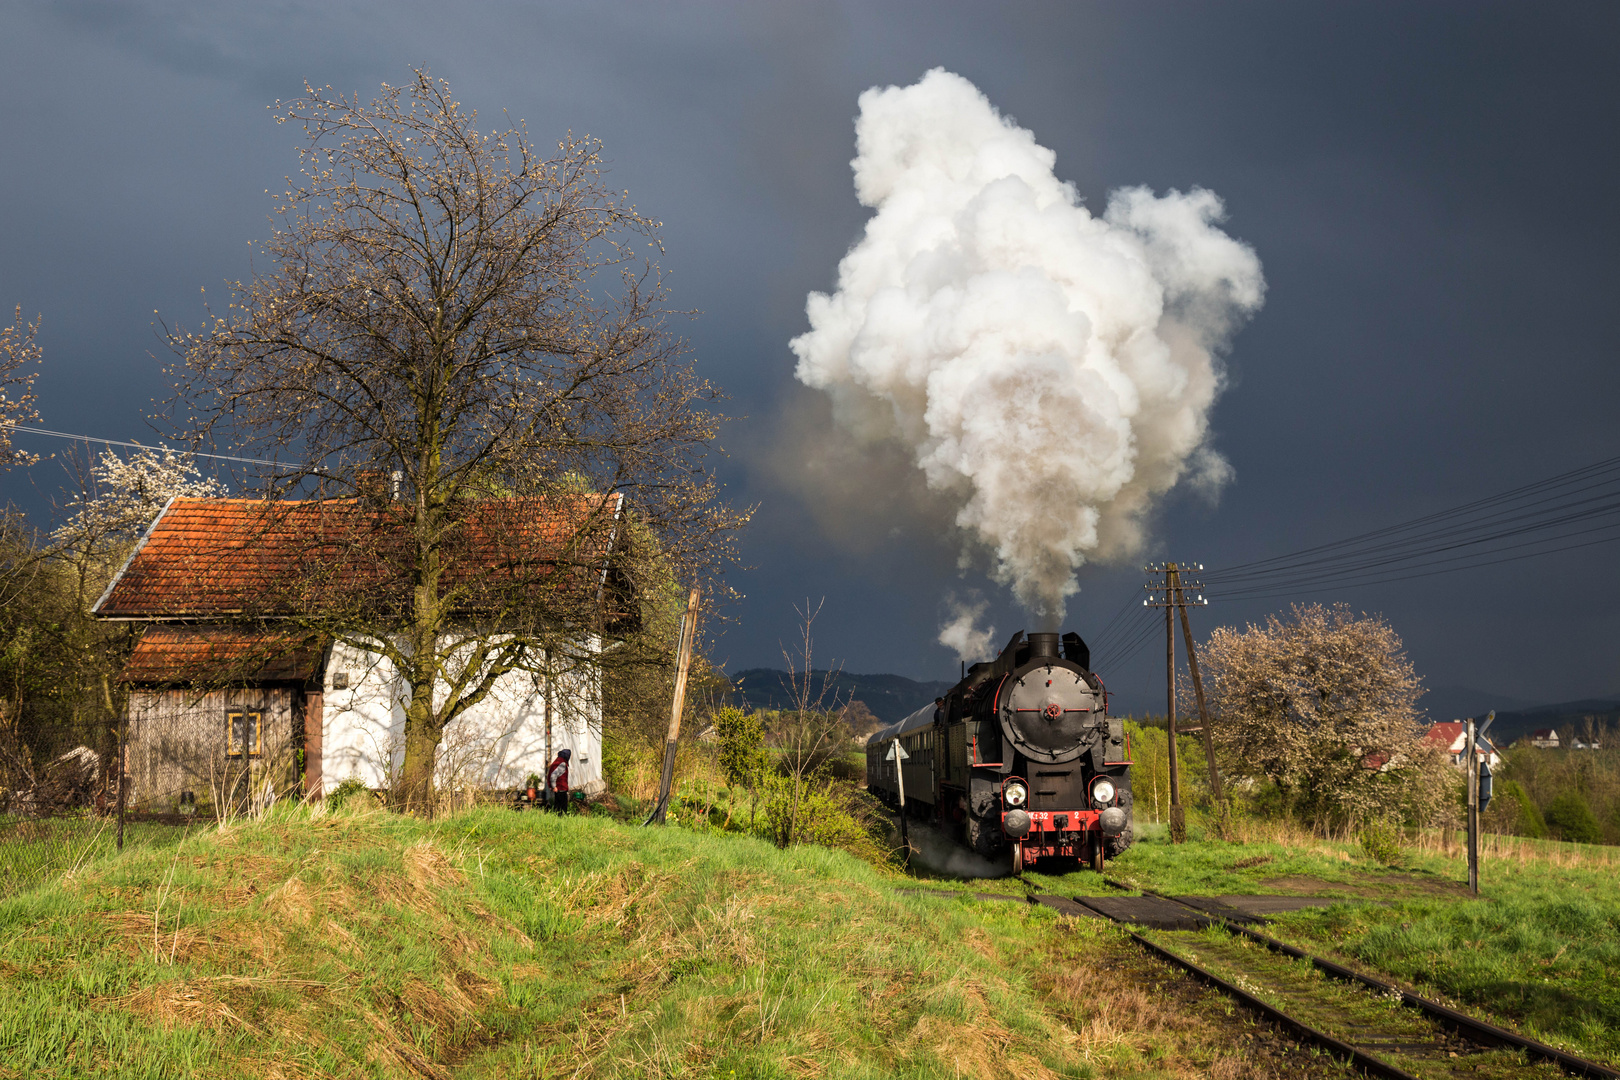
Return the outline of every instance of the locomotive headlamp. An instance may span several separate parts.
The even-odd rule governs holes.
[[[1109,804],[1114,800],[1116,793],[1115,785],[1107,777],[1099,777],[1093,783],[1091,791],[1094,802],[1101,804]]]
[[[1015,808],[1023,806],[1027,802],[1028,790],[1022,782],[1014,780],[1008,782],[1004,788],[1004,799],[1007,805]]]

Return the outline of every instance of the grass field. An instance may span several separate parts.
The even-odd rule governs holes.
[[[110,817],[86,815],[39,819],[19,818],[0,815],[0,898],[49,880],[64,873],[116,853],[117,822]],[[125,825],[125,849],[172,846],[181,840],[185,830],[168,826],[132,822]]]
[[[1280,916],[1269,932],[1299,946],[1388,975],[1422,993],[1442,997],[1561,1047],[1616,1065],[1620,1061],[1620,852],[1611,848],[1490,837],[1482,859],[1480,897],[1467,894],[1464,856],[1434,841],[1407,849],[1394,865],[1384,866],[1363,856],[1357,846],[1279,829],[1276,839],[1234,844],[1206,839],[1177,847],[1162,838],[1136,844],[1109,866],[1109,878],[1172,895],[1202,894],[1285,893],[1343,897],[1346,904]],[[1063,894],[1118,894],[1088,871],[1058,876],[1028,875],[1042,889]]]
[[[808,846],[782,851],[752,838],[633,827],[596,815],[563,817],[486,808],[431,823],[377,812],[278,807],[265,821],[194,830],[176,845],[135,845],[120,858],[102,857],[0,902],[0,1075],[11,1077],[594,1077],[1253,1077],[1344,1076],[1337,1064],[1300,1057],[1225,1004],[1144,960],[1111,925],[1067,923],[1030,904],[978,903],[897,892],[908,880],[836,852]]]

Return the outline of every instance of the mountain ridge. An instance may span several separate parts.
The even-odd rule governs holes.
[[[826,687],[822,708],[838,708],[853,700],[860,701],[881,721],[891,724],[928,704],[954,685],[956,681],[921,681],[886,673],[865,674],[836,671],[815,670],[810,674],[813,694]],[[729,676],[738,704],[755,709],[780,709],[795,706],[794,696],[788,686],[791,677],[786,670],[770,668],[749,668]]]

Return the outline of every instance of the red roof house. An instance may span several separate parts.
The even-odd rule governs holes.
[[[102,619],[148,623],[121,677],[131,688],[127,760],[138,806],[153,810],[322,793],[350,774],[382,789],[399,766],[403,743],[402,685],[382,654],[334,640],[326,616],[336,609],[357,616],[350,624],[385,626],[411,609],[414,547],[409,503],[311,500],[175,499],[164,507],[92,610]],[[469,500],[439,538],[443,599],[486,625],[517,627],[537,619],[571,628],[588,652],[604,630],[625,628],[634,606],[612,561],[622,532],[622,496],[572,496],[555,500]],[[574,787],[587,787],[600,777],[600,695],[597,672],[584,670],[554,671],[552,680],[526,671],[503,674],[486,700],[458,717],[459,757],[442,783],[517,788],[531,772],[545,773],[547,750],[572,746]]]
[[[1433,723],[1423,737],[1423,741],[1437,745],[1447,754],[1452,764],[1463,769],[1466,754],[1466,723],[1462,721]],[[1493,769],[1500,763],[1500,756],[1488,739],[1476,738],[1476,757],[1488,760]]]

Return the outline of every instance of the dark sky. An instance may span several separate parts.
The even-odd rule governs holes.
[[[270,190],[296,169],[293,129],[275,126],[266,106],[311,82],[366,95],[424,65],[487,117],[504,108],[544,144],[569,129],[603,139],[619,185],[664,226],[677,304],[702,310],[689,335],[702,371],[732,395],[724,474],[733,500],[760,505],[717,656],[733,668],[780,663],[779,643],[795,636],[794,604],[826,598],[816,629],[818,653],[855,671],[944,678],[957,663],[935,640],[946,592],[977,586],[999,600],[992,619],[1002,637],[1024,621],[999,588],[957,570],[952,540],[908,529],[853,550],[823,534],[813,511],[765,468],[783,410],[797,410],[788,340],[805,329],[805,293],[831,287],[835,265],[866,220],[849,180],[857,94],[873,85],[911,83],[936,64],[963,75],[1058,154],[1058,170],[1097,208],[1115,186],[1210,187],[1227,202],[1226,231],[1257,249],[1270,287],[1264,309],[1234,340],[1230,386],[1213,412],[1214,442],[1237,470],[1218,507],[1171,495],[1143,557],[1198,560],[1212,567],[1295,550],[1443,508],[1620,453],[1618,335],[1620,322],[1620,8],[1612,4],[766,4],[167,3],[83,0],[0,7],[0,85],[7,103],[0,171],[0,302],[45,314],[46,369],[39,386],[45,426],[115,438],[152,438],[145,418],[164,391],[153,313],[195,323],[202,286],[218,298],[269,229]],[[1410,582],[1344,591],[1303,589],[1293,600],[1342,600],[1389,618],[1430,686],[1464,685],[1538,701],[1620,691],[1620,583],[1613,545]],[[1085,570],[1067,623],[1092,635],[1142,583],[1138,563]],[[1162,703],[1162,639],[1103,673],[1125,709]],[[48,464],[0,478],[0,495],[41,513],[61,474]],[[1195,615],[1199,628],[1259,618],[1292,598],[1215,605]]]

